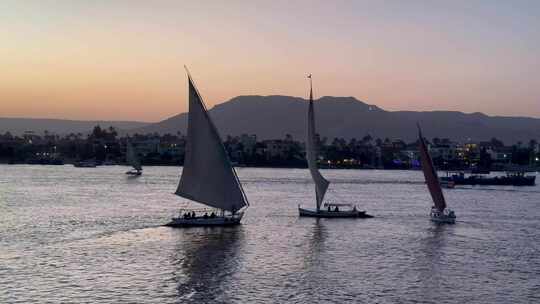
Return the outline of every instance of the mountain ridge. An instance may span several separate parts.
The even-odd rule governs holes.
[[[368,134],[376,138],[397,138],[409,141],[416,140],[416,122],[421,123],[425,136],[447,138],[461,142],[487,140],[495,137],[509,143],[523,142],[540,138],[540,118],[499,116],[490,116],[480,112],[468,113],[457,111],[387,111],[375,105],[363,102],[353,97],[344,97],[324,96],[315,100],[315,109],[317,132],[326,137],[361,138]],[[235,97],[210,109],[209,112],[222,136],[248,134],[256,134],[259,139],[271,139],[282,138],[287,134],[291,134],[295,139],[303,140],[305,134],[307,103],[306,99],[281,95],[244,95]],[[175,133],[179,131],[185,134],[187,125],[187,113],[181,113],[157,123],[127,131],[131,133]]]
[[[488,140],[495,137],[507,143],[526,142],[531,139],[540,140],[540,118],[526,117],[492,116],[479,112],[469,113],[437,110],[427,111],[387,111],[373,104],[369,104],[352,97],[323,96],[315,100],[315,108],[317,132],[324,137],[361,138],[368,134],[375,138],[402,139],[406,141],[415,140],[417,135],[415,126],[418,121],[421,125],[425,136],[429,138],[435,137],[446,138],[461,142]],[[284,138],[286,134],[290,134],[298,140],[304,141],[306,129],[307,99],[282,95],[241,95],[233,98],[226,102],[214,106],[208,110],[223,138],[228,135],[256,134],[260,140]],[[98,124],[104,127],[112,126],[118,129],[120,134],[140,134],[153,133],[166,134],[186,133],[187,123],[187,113],[181,113],[155,123],[131,121],[82,120],[27,118],[0,118],[0,135],[8,131],[15,135],[20,135],[27,131],[32,131],[37,134],[42,134],[46,130],[52,133],[63,135],[71,133],[88,133]]]

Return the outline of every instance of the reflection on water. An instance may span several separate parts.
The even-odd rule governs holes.
[[[420,285],[421,294],[425,295],[425,299],[429,301],[435,301],[440,298],[440,290],[445,284],[447,280],[444,279],[444,273],[441,272],[441,266],[445,263],[444,258],[446,247],[446,239],[447,233],[451,233],[452,226],[443,224],[432,223],[433,226],[428,229],[424,238],[420,240],[420,250],[416,259],[415,266],[418,267],[418,277]]]
[[[126,175],[126,180],[129,182],[133,182],[140,181],[141,176],[139,175]]]
[[[184,229],[178,229],[178,235],[176,251],[172,258],[174,264],[178,266],[176,272],[178,296],[182,303],[204,303],[213,302],[226,303],[230,302],[225,291],[228,287],[227,282],[239,267],[238,263],[244,236],[243,226],[235,227],[198,228]]]
[[[315,218],[311,229],[307,230],[308,235],[307,237],[309,241],[306,248],[306,252],[304,256],[302,273],[301,277],[302,281],[301,285],[305,295],[302,299],[307,302],[317,302],[317,295],[309,291],[321,288],[321,283],[324,282],[324,275],[325,263],[323,251],[324,251],[324,242],[328,232],[322,220],[318,218]]]
[[[325,227],[320,218],[315,218],[313,224],[312,229],[308,230],[309,235],[308,237],[309,241],[306,254],[304,258],[304,268],[308,281],[310,276],[317,273],[320,266],[324,262],[321,258],[321,253],[323,249],[324,244],[324,240],[327,236],[327,232]]]
[[[126,167],[113,166],[86,170],[65,166],[0,166],[0,303],[341,303],[540,303],[538,295],[540,260],[540,185],[528,188],[508,187],[489,189],[481,188],[444,190],[449,206],[459,214],[456,225],[437,226],[430,222],[428,213],[431,202],[421,171],[327,170],[323,173],[332,183],[327,199],[357,204],[376,217],[372,219],[327,219],[299,218],[297,206],[313,204],[313,185],[307,170],[241,168],[237,173],[252,204],[240,227],[176,229],[162,227],[185,201],[172,194],[178,183],[178,167],[148,167],[140,177],[130,178],[125,176]]]
[[[324,264],[324,260],[322,258],[322,253],[324,245],[324,240],[327,235],[327,232],[325,227],[321,220],[322,219],[313,219],[314,221],[312,227],[307,231],[309,235],[307,237],[309,241],[306,250],[303,261],[305,278],[309,283],[314,276],[318,275],[320,269],[322,264]]]

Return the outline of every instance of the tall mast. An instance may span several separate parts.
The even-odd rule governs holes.
[[[189,72],[186,67],[189,89],[189,106],[186,154],[182,173],[176,194],[191,200],[213,207],[233,212],[248,205],[247,198],[229,158],[220,136],[194,83]]]
[[[191,76],[191,75],[186,65],[184,65],[184,68],[187,74],[190,83],[191,83],[197,94],[200,97],[199,100],[203,107],[207,116],[211,126],[216,134],[220,134],[219,133],[212,120],[208,114],[208,111],[203,99]],[[244,201],[248,207],[250,205],[247,196],[239,179],[236,171],[234,167],[231,164],[231,168],[238,185],[242,194]],[[231,163],[228,153],[225,153],[225,156],[228,162]],[[220,139],[220,144],[225,151],[226,151],[225,146],[224,146],[222,141]]]
[[[310,80],[310,91],[308,112],[307,127],[306,157],[307,159],[309,170],[315,185],[316,199],[316,205],[317,211],[319,211],[326,191],[328,187],[329,183],[321,174],[319,171],[317,162],[318,156],[318,152],[315,123],[315,118],[313,96],[312,79],[312,75],[311,74],[307,75]]]

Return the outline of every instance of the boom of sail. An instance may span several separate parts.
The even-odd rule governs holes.
[[[324,196],[329,185],[329,181],[324,178],[319,171],[317,163],[318,153],[316,132],[315,125],[315,119],[313,99],[313,93],[311,81],[311,74],[310,77],[310,96],[308,114],[308,130],[307,135],[306,156],[310,173],[315,184],[316,198],[317,210],[319,210],[321,205],[323,201]]]
[[[141,162],[136,154],[135,150],[132,144],[128,142],[127,146],[126,159],[129,165],[131,165],[135,170],[140,171],[142,170]]]
[[[445,199],[441,188],[437,174],[430,156],[419,125],[418,124],[419,140],[419,147],[421,159],[421,163],[422,169],[430,194],[437,209],[442,212],[446,207]]]
[[[186,151],[182,175],[176,193],[180,196],[212,207],[234,212],[249,204],[234,169],[231,164],[218,132],[208,113],[201,97],[188,72],[189,90],[189,107]]]

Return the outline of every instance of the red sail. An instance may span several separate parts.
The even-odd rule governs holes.
[[[420,127],[418,124],[419,138],[419,147],[421,159],[422,170],[424,174],[427,185],[435,206],[438,210],[442,212],[446,207],[445,199],[440,185],[439,180],[425,142],[420,129]]]

